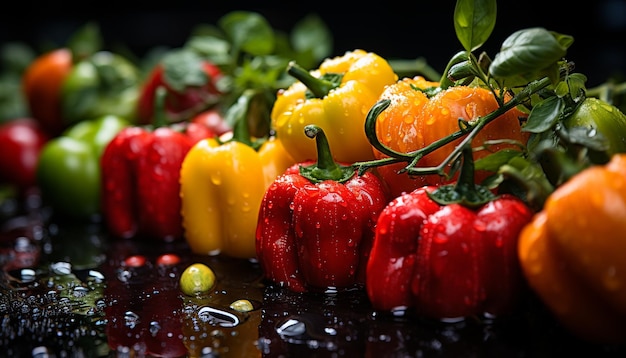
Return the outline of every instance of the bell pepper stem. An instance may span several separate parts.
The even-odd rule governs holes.
[[[288,64],[287,73],[304,84],[313,95],[316,98],[323,98],[333,89],[338,87],[339,83],[321,78],[314,77],[311,73],[295,63],[295,61],[292,61]]]
[[[474,175],[475,171],[473,156],[473,151],[469,143],[465,143],[461,149],[461,167],[458,179],[455,184],[445,185],[439,187],[429,194],[430,198],[441,205],[447,205],[453,203],[458,203],[465,206],[472,207],[477,207],[481,206],[495,198],[494,194],[484,186],[476,184]]]
[[[317,152],[317,163],[308,166],[300,165],[300,175],[315,183],[321,182],[325,180],[333,180],[342,183],[350,179],[356,172],[351,166],[343,166],[338,164],[333,158],[327,138],[324,132],[319,126],[313,125],[306,125],[304,131],[306,136],[316,140]]]
[[[154,116],[152,124],[153,128],[157,128],[165,126],[167,123],[167,119],[165,113],[165,99],[167,91],[163,86],[159,86],[155,91],[155,95]]]
[[[248,119],[248,114],[250,107],[250,103],[252,98],[256,93],[252,90],[247,90],[239,97],[237,105],[238,110],[235,116],[233,128],[233,135],[232,140],[245,144],[252,147],[254,144],[250,137],[250,133]]]

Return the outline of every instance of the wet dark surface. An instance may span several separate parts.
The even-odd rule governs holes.
[[[561,328],[530,293],[516,315],[491,322],[472,320],[453,325],[422,321],[407,311],[396,315],[375,313],[371,308],[363,290],[329,293],[297,294],[266,284],[256,262],[220,257],[201,257],[191,254],[185,242],[159,243],[137,240],[111,240],[98,224],[77,224],[56,220],[44,211],[3,202],[0,237],[0,263],[4,269],[0,283],[1,357],[97,357],[185,356],[202,357],[462,357],[549,357],[575,355],[602,357],[626,356],[626,347],[597,345],[580,341]],[[213,269],[217,278],[217,285],[205,296],[191,297],[183,295],[178,286],[180,275],[188,265],[201,261]],[[245,312],[236,311],[229,306],[238,299],[250,300],[253,310]],[[180,260],[163,260],[173,256]]]

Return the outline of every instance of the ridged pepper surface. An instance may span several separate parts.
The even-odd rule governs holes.
[[[104,151],[101,162],[102,172],[102,208],[107,227],[114,237],[123,238],[140,237],[165,241],[172,241],[183,238],[180,191],[180,172],[183,161],[188,151],[199,141],[216,135],[211,129],[199,123],[188,122],[167,126],[163,113],[158,112],[154,128],[147,126],[133,126],[125,129],[115,136]],[[165,90],[161,89],[158,103],[162,106]]]
[[[277,137],[262,138],[260,143],[248,135],[248,121],[244,119],[237,121],[232,132],[227,132],[219,138],[211,138],[199,141],[187,154],[182,164],[180,176],[183,224],[185,238],[194,253],[205,255],[222,255],[239,258],[256,258],[255,235],[260,204],[265,191],[277,176],[283,173],[294,161]]]
[[[303,162],[293,166],[275,180],[265,193],[261,206],[256,235],[256,248],[258,259],[266,278],[278,285],[296,292],[338,290],[362,286],[365,282],[365,271],[374,235],[374,225],[379,214],[387,203],[387,194],[381,181],[369,171],[360,177],[352,167],[333,161],[323,131],[312,125],[305,128],[311,138],[315,137],[319,150],[317,162]]]
[[[488,189],[474,184],[471,148],[464,149],[464,159],[458,183],[438,186],[426,186],[395,198],[381,213],[376,224],[375,237],[366,273],[367,277],[366,286],[368,296],[374,308],[383,311],[392,311],[398,309],[410,309],[422,316],[437,320],[456,321],[471,317],[495,317],[512,313],[524,291],[523,279],[517,256],[518,237],[521,230],[532,219],[532,211],[519,198],[505,194],[495,197]]]
[[[615,154],[606,165],[593,166],[578,173],[554,191],[546,201],[544,207],[522,231],[519,240],[519,257],[524,274],[531,287],[561,323],[578,337],[598,343],[626,343],[626,235],[626,154]]]
[[[279,92],[271,113],[272,125],[285,147],[297,162],[315,160],[317,154],[315,146],[304,134],[304,127],[309,124],[317,125],[323,129],[326,134],[335,160],[348,163],[364,160],[373,159],[370,145],[364,131],[365,118],[369,109],[377,100],[384,87],[395,82],[398,78],[386,60],[374,53],[361,50],[355,50],[338,57],[326,59],[317,70],[308,72],[292,63],[287,71],[298,80],[288,88]]]
[[[395,151],[406,153],[423,148],[459,130],[459,119],[471,122],[496,110],[499,106],[492,92],[485,88],[465,86],[454,86],[440,90],[438,82],[427,81],[422,77],[418,76],[413,78],[404,78],[387,87],[379,97],[379,101],[388,100],[390,105],[379,114],[376,120],[376,134],[381,143]],[[521,120],[528,116],[514,107],[490,123],[472,141],[472,147],[480,147],[487,141],[505,139],[526,143],[528,137],[521,129]],[[394,197],[417,189],[425,185],[438,185],[447,181],[440,175],[411,176],[397,173],[407,163],[396,163],[376,168],[379,173],[389,185]],[[440,165],[461,139],[457,139],[424,156],[417,164],[424,167]],[[484,149],[475,151],[474,158],[479,159],[493,152],[506,148],[516,148],[510,143],[491,144],[488,150]],[[476,180],[479,182],[491,173],[477,172]],[[375,159],[383,159],[385,155],[373,148]]]

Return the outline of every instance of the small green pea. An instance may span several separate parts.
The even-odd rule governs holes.
[[[248,312],[253,310],[253,306],[252,304],[249,300],[243,299],[239,299],[241,300],[234,301],[230,306],[230,308],[240,312]]]
[[[201,263],[194,263],[186,268],[181,275],[180,280],[180,288],[183,293],[189,296],[193,296],[208,292],[215,284],[216,280],[214,272],[207,266]]]

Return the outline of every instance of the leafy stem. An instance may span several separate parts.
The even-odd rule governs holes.
[[[371,144],[376,149],[390,158],[353,163],[360,175],[370,168],[401,162],[409,163],[399,172],[405,172],[411,175],[444,174],[444,168],[458,158],[463,147],[469,144],[485,126],[503,114],[526,101],[534,94],[549,86],[552,82],[548,77],[544,78],[531,82],[508,101],[492,112],[470,123],[464,120],[459,119],[459,130],[420,149],[407,153],[397,152],[381,143],[376,136],[376,126],[377,118],[390,104],[389,100],[382,100],[378,102],[371,108],[366,117],[365,128],[366,134]],[[417,164],[422,157],[460,138],[464,138],[443,162],[433,167],[418,167]]]

